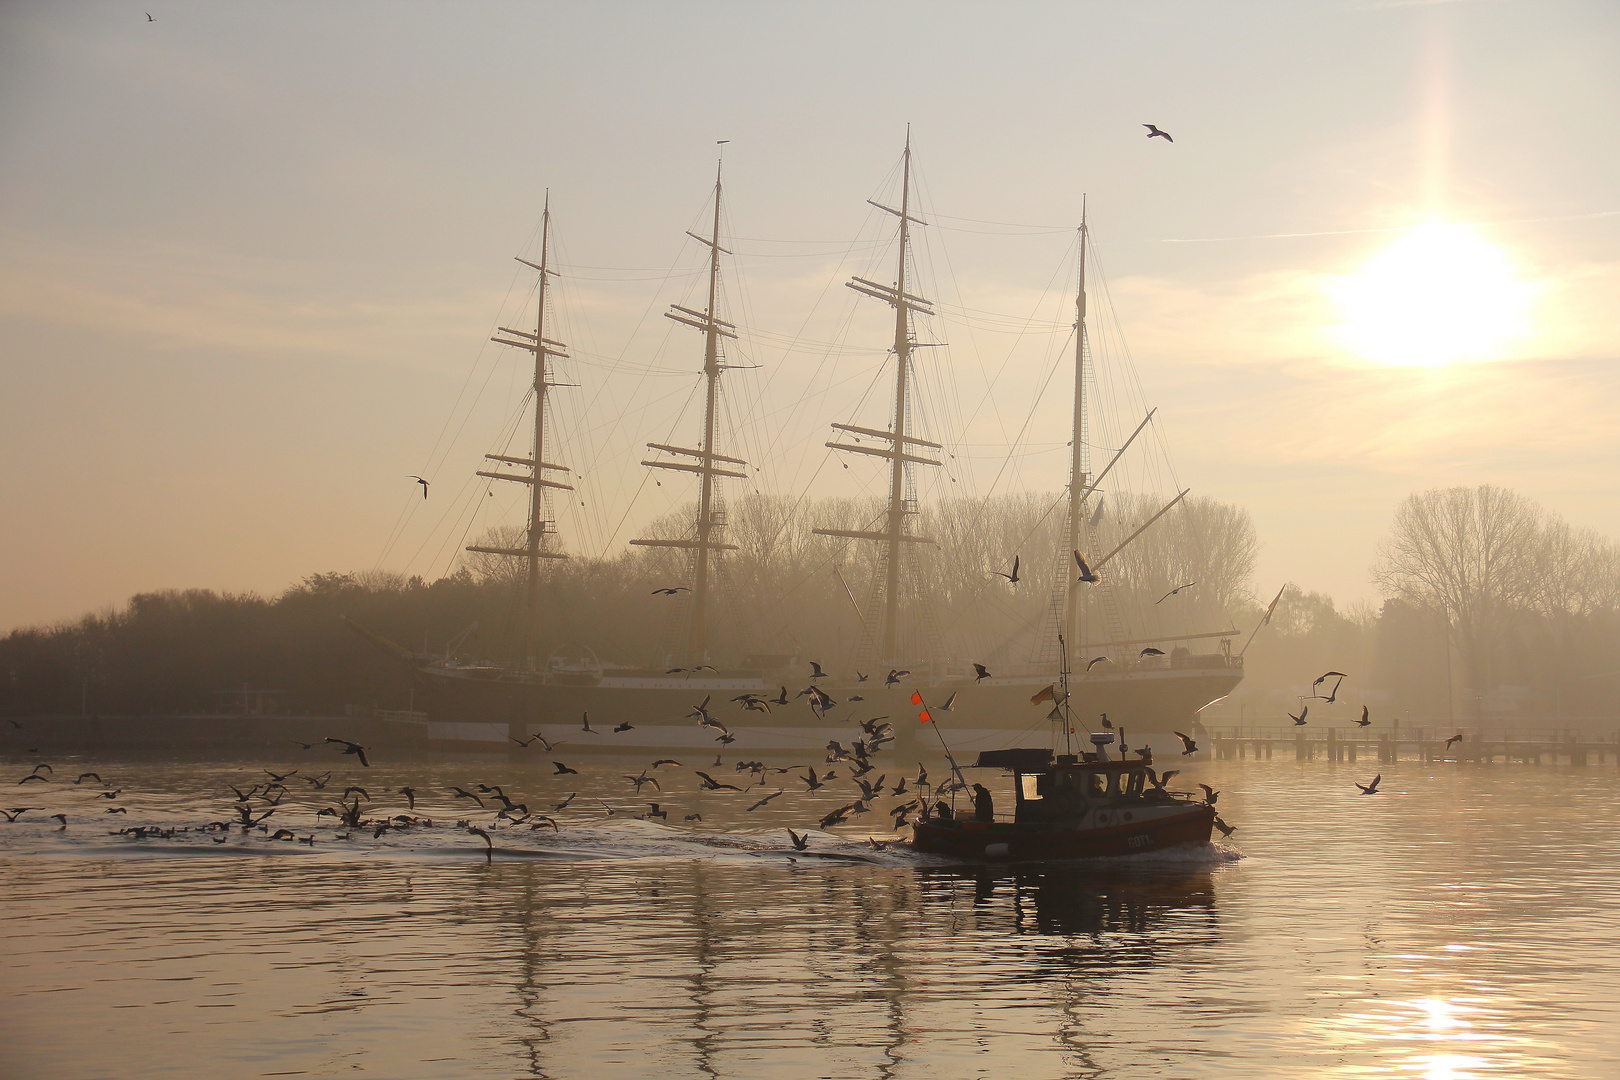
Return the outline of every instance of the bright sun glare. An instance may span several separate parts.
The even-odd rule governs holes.
[[[1523,315],[1532,287],[1517,279],[1503,252],[1464,227],[1441,224],[1419,226],[1366,264],[1361,271],[1341,279],[1334,291],[1346,320],[1340,329],[1347,345],[1361,356],[1391,364],[1437,366],[1462,359],[1490,359],[1499,356],[1504,346],[1523,332]]]

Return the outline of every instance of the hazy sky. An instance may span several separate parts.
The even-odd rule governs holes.
[[[509,423],[523,394],[523,358],[485,343],[493,326],[521,315],[544,191],[550,187],[563,267],[559,326],[576,351],[558,402],[559,455],[586,474],[558,523],[572,551],[618,551],[641,523],[690,496],[689,484],[647,482],[640,444],[697,438],[692,399],[701,339],[658,314],[696,289],[701,253],[682,234],[700,226],[719,140],[726,139],[729,312],[743,327],[727,405],[763,490],[797,496],[877,491],[874,468],[827,459],[828,420],[881,424],[884,313],[841,286],[850,272],[889,277],[886,220],[864,201],[891,195],[906,123],[911,123],[927,217],[917,256],[943,314],[928,330],[926,425],[960,455],[929,492],[1056,491],[1063,482],[1067,399],[1062,369],[1039,406],[1030,403],[1062,349],[1072,303],[1072,232],[1085,191],[1107,292],[1175,474],[1158,479],[1249,507],[1263,540],[1258,590],[1289,580],[1348,601],[1374,597],[1367,570],[1397,499],[1424,486],[1494,482],[1520,489],[1576,523],[1620,535],[1620,11],[1614,3],[572,4],[184,4],[0,3],[0,628],[69,617],[155,587],[274,591],[311,572],[375,567],[444,574],[465,535],[520,516],[521,491],[487,495],[467,478]],[[1172,132],[1175,144],[1145,139],[1144,121]],[[423,508],[410,472],[436,483]]]

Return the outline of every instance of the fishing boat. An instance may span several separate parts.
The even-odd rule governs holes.
[[[1167,791],[1147,760],[1108,759],[1106,747],[1114,741],[1111,731],[1093,734],[1094,753],[1056,755],[1048,748],[1017,748],[980,752],[974,767],[1011,771],[1015,801],[1012,814],[998,819],[989,805],[971,817],[953,815],[947,806],[914,820],[912,845],[917,851],[963,859],[1022,862],[1051,861],[1134,855],[1209,842],[1217,812],[1210,806],[1185,794]]]
[[[470,657],[450,647],[441,655],[409,654],[433,743],[496,746],[538,735],[579,745],[582,726],[624,727],[612,746],[679,749],[713,745],[713,732],[694,723],[697,706],[718,716],[738,743],[759,750],[806,751],[847,735],[854,712],[899,713],[907,693],[927,691],[962,748],[1006,748],[1032,726],[1061,719],[1043,708],[1059,668],[1083,668],[1065,703],[1077,716],[1111,715],[1142,736],[1169,744],[1171,729],[1196,730],[1198,710],[1228,695],[1242,679],[1242,657],[1228,647],[1235,628],[1198,632],[1184,626],[1131,633],[1120,616],[1110,585],[1111,561],[1185,498],[1183,490],[1107,551],[1095,552],[1099,486],[1152,420],[1151,411],[1096,472],[1089,459],[1086,263],[1090,235],[1082,213],[1073,331],[1074,397],[1064,545],[1047,556],[1057,566],[1040,645],[1024,664],[1001,663],[993,674],[947,648],[928,612],[930,581],[915,552],[934,543],[918,531],[917,471],[942,467],[943,443],[917,433],[916,360],[932,343],[919,340],[915,318],[934,310],[910,276],[912,228],[922,222],[913,206],[912,150],[907,134],[896,206],[872,204],[896,221],[894,276],[890,282],[855,276],[847,286],[894,309],[892,398],[882,421],[833,423],[835,437],[825,445],[836,454],[877,461],[887,473],[887,506],[873,528],[816,528],[818,536],[879,547],[864,605],[840,578],[861,623],[856,648],[825,672],[779,641],[746,655],[720,655],[713,636],[728,541],[724,484],[749,479],[749,462],[728,450],[720,406],[728,341],[737,337],[737,325],[725,319],[720,270],[722,177],[717,168],[709,235],[688,234],[707,249],[707,296],[702,306],[671,305],[665,316],[702,334],[703,420],[695,445],[648,443],[647,467],[696,480],[696,513],[685,536],[632,539],[631,545],[685,555],[686,579],[669,591],[680,615],[678,637],[662,655],[639,667],[603,663],[586,644],[543,653],[550,622],[541,598],[547,562],[567,558],[547,503],[552,492],[571,491],[565,465],[548,460],[547,398],[557,383],[550,362],[568,354],[548,324],[550,206],[546,207],[538,262],[522,260],[539,275],[534,330],[504,328],[493,341],[534,355],[532,447],[527,455],[488,454],[493,466],[477,473],[491,482],[528,485],[530,507],[522,545],[474,544],[467,551],[522,560],[521,646],[517,662]],[[806,699],[807,680],[821,692]],[[1219,651],[1194,651],[1213,640]]]

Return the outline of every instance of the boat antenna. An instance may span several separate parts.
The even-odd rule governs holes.
[[[1071,444],[1071,480],[1069,488],[1068,549],[1077,551],[1085,547],[1081,535],[1086,519],[1086,506],[1090,492],[1088,470],[1088,429],[1085,393],[1086,311],[1086,260],[1089,237],[1086,209],[1086,196],[1082,193],[1082,218],[1077,237],[1078,251],[1076,314],[1074,325],[1074,387]],[[1068,585],[1065,609],[1065,629],[1068,643],[1080,641],[1081,581],[1072,578]],[[1065,671],[1071,662],[1066,645],[1061,645]]]
[[[1060,656],[1060,683],[1062,695],[1062,708],[1064,731],[1064,754],[1073,756],[1072,739],[1074,724],[1070,702],[1069,682],[1070,670],[1066,641],[1063,634],[1059,634]]]
[[[734,466],[747,466],[747,461],[716,452],[716,418],[721,374],[726,365],[721,361],[721,338],[736,339],[735,324],[718,317],[720,255],[731,253],[719,245],[722,196],[722,161],[717,161],[712,232],[710,237],[686,234],[709,248],[708,302],[703,312],[674,303],[665,316],[705,333],[704,371],[706,390],[703,438],[699,448],[686,448],[649,442],[647,448],[696,459],[698,464],[651,460],[641,462],[645,466],[700,474],[701,484],[695,538],[670,540],[631,539],[631,545],[687,549],[693,551],[694,563],[688,650],[691,664],[705,664],[710,659],[707,635],[711,568],[710,552],[735,548],[718,536],[726,522],[715,477],[747,478],[747,474]]]
[[[529,468],[528,474],[478,470],[477,476],[529,484],[530,504],[525,547],[507,548],[476,545],[466,547],[467,551],[526,558],[522,654],[531,668],[535,666],[541,634],[540,599],[540,559],[567,559],[567,554],[543,549],[546,536],[553,532],[546,493],[548,489],[574,490],[571,485],[546,478],[545,471],[570,472],[565,466],[546,462],[546,416],[549,390],[554,387],[578,385],[551,381],[550,357],[569,358],[564,344],[547,337],[547,315],[550,278],[559,275],[549,264],[549,188],[544,203],[540,257],[539,264],[517,257],[517,261],[538,272],[536,329],[534,333],[503,327],[490,339],[496,343],[530,351],[534,357],[533,387],[535,398],[532,457],[528,459],[507,455],[485,454],[486,460]]]
[[[903,159],[901,200],[899,210],[868,199],[868,203],[899,218],[899,238],[895,283],[891,286],[857,276],[845,284],[856,291],[890,304],[895,312],[893,351],[896,363],[893,429],[872,429],[835,423],[835,429],[890,442],[887,448],[861,443],[827,442],[828,448],[890,459],[890,489],[885,528],[880,531],[814,529],[815,534],[876,541],[884,544],[883,569],[885,577],[883,619],[879,644],[879,658],[883,663],[899,662],[901,561],[905,543],[933,543],[906,530],[907,518],[916,512],[915,501],[907,498],[911,464],[938,466],[943,463],[925,455],[920,448],[942,450],[942,445],[912,436],[909,403],[910,356],[914,347],[911,320],[912,311],[933,315],[932,302],[908,292],[907,272],[911,226],[928,224],[910,212],[911,165],[910,129],[908,124]]]

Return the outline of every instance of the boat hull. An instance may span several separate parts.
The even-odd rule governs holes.
[[[1208,844],[1217,812],[1204,804],[1174,814],[1106,826],[1086,828],[1041,827],[1022,824],[968,820],[941,821],[936,819],[914,823],[913,848],[922,852],[967,860],[997,862],[1056,861],[1134,855],[1185,845]]]
[[[798,693],[805,681],[788,682],[788,705],[772,704],[770,712],[751,711],[731,699],[746,693],[779,696],[782,677],[755,673],[696,678],[617,675],[575,684],[487,669],[423,669],[417,677],[430,719],[430,741],[440,744],[465,743],[492,748],[534,734],[588,749],[686,749],[715,746],[715,731],[698,727],[692,716],[694,707],[708,697],[710,713],[734,732],[736,750],[820,751],[829,740],[851,741],[860,736],[858,722],[886,715],[901,745],[937,742],[935,734],[917,720],[918,709],[909,698],[918,689],[953,749],[966,753],[1061,734],[1060,725],[1049,721],[1050,701],[1033,706],[1029,701],[1053,680],[1037,676],[998,678],[975,685],[971,679],[906,680],[884,687],[876,677],[865,683],[823,681],[820,685],[839,705],[818,715]],[[1134,747],[1149,742],[1160,755],[1181,751],[1172,731],[1194,732],[1199,709],[1226,696],[1242,679],[1241,665],[1177,667],[1166,664],[1074,681],[1071,703],[1081,731],[1097,727],[1104,712]],[[585,733],[581,719],[588,713],[594,734]],[[955,695],[951,710],[942,708]]]

